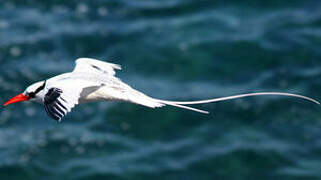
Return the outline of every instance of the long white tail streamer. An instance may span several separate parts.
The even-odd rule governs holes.
[[[202,104],[215,102],[224,101],[228,100],[241,98],[246,97],[255,96],[274,95],[285,96],[296,97],[298,98],[307,100],[317,104],[320,105],[320,102],[314,99],[301,95],[289,93],[275,92],[260,92],[256,93],[252,93],[242,94],[224,97],[217,98],[211,99],[202,100],[198,101],[170,101],[155,99],[157,101],[161,103],[186,109],[202,113],[207,114],[210,112],[194,108],[187,106],[183,106],[185,105]]]

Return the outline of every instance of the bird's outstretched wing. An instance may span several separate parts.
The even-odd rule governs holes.
[[[71,107],[66,105],[66,100],[61,97],[62,91],[61,89],[57,88],[51,88],[46,94],[44,98],[44,106],[46,111],[48,115],[49,116],[55,120],[60,121],[62,117],[64,117],[71,108],[69,108]]]
[[[55,120],[59,121],[78,104],[79,104],[79,100],[83,91],[84,88],[94,86],[99,84],[92,82],[80,80],[76,80],[72,78],[68,78],[70,79],[63,79],[59,81],[56,81],[52,83],[48,81],[44,89],[44,96],[43,100],[45,109],[48,115]]]
[[[96,73],[109,75],[114,76],[115,74],[115,70],[121,70],[121,66],[119,65],[101,61],[89,58],[80,58],[75,61],[76,65],[73,71],[74,72],[88,73],[88,72],[92,73]]]
[[[75,94],[66,92],[59,88],[55,88],[53,87],[48,90],[44,97],[44,106],[46,111],[48,115],[49,116],[55,120],[59,121],[69,112],[70,112],[73,107],[78,104],[78,98],[76,92]]]

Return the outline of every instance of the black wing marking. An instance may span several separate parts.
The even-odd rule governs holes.
[[[67,114],[68,110],[66,106],[62,105],[65,104],[60,101],[64,100],[60,97],[63,92],[61,89],[57,88],[53,88],[49,89],[44,98],[44,106],[47,113],[50,117],[54,119],[54,120],[61,121],[62,117],[63,117]]]

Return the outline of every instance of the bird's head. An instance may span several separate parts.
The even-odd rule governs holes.
[[[4,104],[4,106],[15,103],[25,101],[32,101],[41,102],[43,95],[43,90],[45,86],[46,82],[47,81],[42,81],[35,83],[26,88],[24,92],[14,97]]]

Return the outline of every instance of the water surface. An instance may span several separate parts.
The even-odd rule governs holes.
[[[260,91],[278,91],[304,94],[320,100],[321,76],[321,4],[317,1],[252,1],[168,0],[108,0],[76,1],[45,1],[35,0],[26,2],[14,1],[0,1],[0,104],[20,92],[29,84],[73,69],[74,60],[79,57],[90,57],[121,64],[124,68],[116,74],[132,86],[154,97],[172,100],[193,100]],[[26,103],[12,105],[0,110],[0,179],[161,179],[260,179],[264,180],[277,179],[321,179],[321,139],[320,107],[299,99],[272,96],[252,98],[195,106],[210,111],[210,116],[170,107],[152,109],[125,103],[93,103],[77,107],[60,124],[48,118],[41,105]]]

